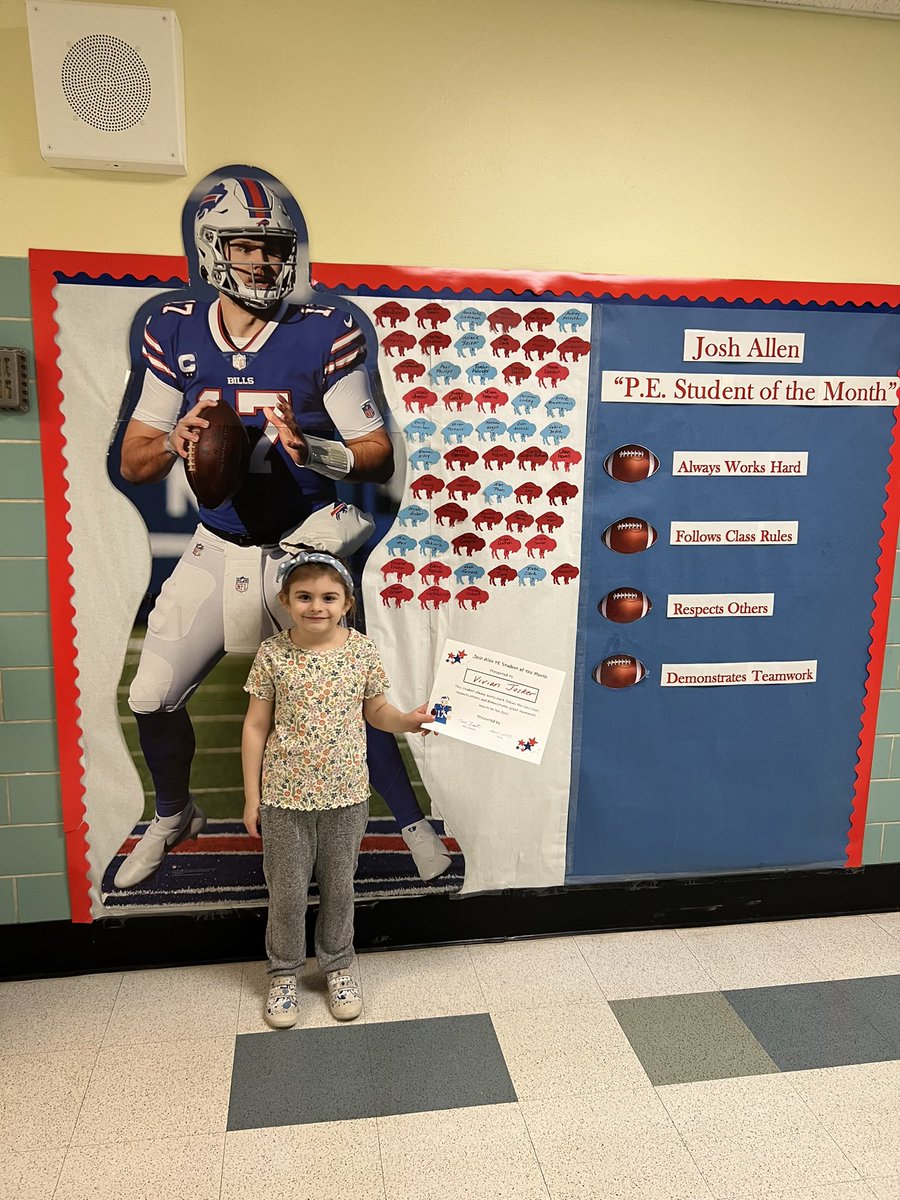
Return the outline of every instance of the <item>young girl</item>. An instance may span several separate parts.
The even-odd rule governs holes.
[[[293,627],[262,642],[245,686],[251,697],[243,728],[242,751],[245,799],[244,823],[251,837],[263,836],[264,871],[269,894],[266,946],[270,987],[264,1017],[272,1027],[292,1027],[298,1019],[296,976],[306,960],[305,919],[309,883],[314,870],[321,895],[314,942],[317,960],[328,981],[330,1010],[335,1018],[348,1021],[361,1013],[362,999],[353,964],[354,877],[359,846],[367,825],[369,788],[364,721],[389,733],[418,733],[431,718],[424,706],[402,714],[383,695],[389,683],[373,642],[340,622],[353,606],[353,581],[341,562],[323,552],[301,552],[282,563],[280,600],[293,620]]]

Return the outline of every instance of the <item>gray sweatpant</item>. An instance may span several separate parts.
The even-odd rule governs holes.
[[[316,959],[323,973],[348,968],[353,964],[354,894],[353,879],[356,869],[360,844],[367,825],[368,801],[344,807],[317,811],[300,811],[263,804],[260,809],[264,872],[269,894],[266,946],[269,975],[290,975],[302,970],[306,957],[305,921],[308,888],[314,872],[321,894],[315,936]]]

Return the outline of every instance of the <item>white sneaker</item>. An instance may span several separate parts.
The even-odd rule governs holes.
[[[329,991],[329,1005],[332,1015],[339,1020],[353,1020],[361,1014],[363,1004],[360,986],[354,975],[348,970],[337,970],[328,973],[326,977]]]
[[[423,881],[428,881],[445,872],[451,865],[452,861],[444,845],[429,822],[424,819],[401,829],[402,836],[411,853],[418,872]]]
[[[272,1028],[291,1028],[297,1023],[299,1011],[296,988],[296,977],[292,975],[271,977],[269,991],[263,1018]]]
[[[197,836],[206,826],[206,815],[192,802],[181,813],[168,817],[155,817],[135,847],[120,867],[114,879],[114,885],[121,889],[130,888],[146,879],[159,869],[167,852],[183,841]]]

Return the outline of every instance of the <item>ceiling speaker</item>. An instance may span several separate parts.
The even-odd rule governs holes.
[[[27,12],[41,155],[51,166],[184,175],[186,168],[181,30],[174,10],[50,0],[28,0]]]

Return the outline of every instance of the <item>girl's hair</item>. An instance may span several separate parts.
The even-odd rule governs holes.
[[[355,609],[355,597],[337,568],[325,563],[313,562],[299,564],[288,571],[281,581],[280,597],[287,601],[291,584],[305,578],[315,578],[321,576],[326,576],[340,587],[350,604],[347,615],[352,615]]]

